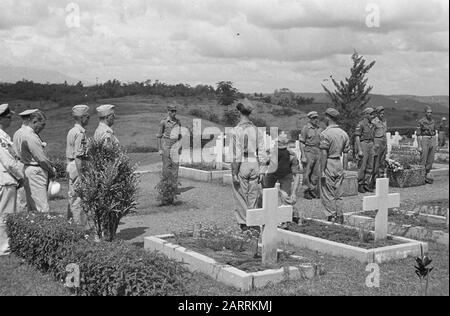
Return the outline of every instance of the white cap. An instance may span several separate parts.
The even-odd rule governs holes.
[[[75,116],[80,117],[89,113],[89,107],[86,105],[77,105],[72,108],[72,112],[73,116]]]
[[[105,117],[110,115],[114,113],[114,109],[115,107],[114,105],[106,104],[108,105],[103,105],[99,106],[96,110],[97,110],[99,118],[100,117]]]
[[[14,112],[9,108],[9,104],[1,104],[0,107],[0,115],[1,115],[9,110],[9,112],[13,113],[14,115]]]
[[[34,113],[38,112],[38,109],[30,109],[32,110],[27,110],[19,114],[19,116],[28,116]]]
[[[61,186],[60,183],[53,181],[52,180],[49,184],[48,193],[49,196],[56,196],[60,191]]]

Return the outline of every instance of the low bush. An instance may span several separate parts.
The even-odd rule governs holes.
[[[65,282],[68,273],[65,268],[71,264],[78,265],[80,273],[80,286],[72,290],[76,295],[83,296],[145,296],[184,295],[187,274],[187,270],[180,264],[156,252],[148,252],[131,245],[120,242],[109,243],[105,242],[96,243],[75,225],[61,217],[41,214],[12,214],[7,217],[7,232],[10,239],[10,251],[44,273],[49,273],[59,281]]]
[[[268,126],[267,122],[263,119],[258,117],[251,116],[250,118],[253,124],[257,127],[266,127]]]
[[[164,170],[161,176],[161,180],[155,188],[158,193],[157,197],[157,201],[159,201],[161,206],[172,205],[174,204],[175,198],[178,193],[178,184],[176,179],[172,172]]]
[[[84,211],[94,222],[98,237],[111,241],[115,238],[116,233],[119,223],[122,218],[135,211],[137,204],[137,194],[139,181],[138,176],[134,173],[135,169],[125,151],[118,144],[112,143],[106,143],[102,141],[90,140],[87,153],[88,158],[86,167],[75,189],[82,201],[81,205]]]
[[[290,108],[282,107],[284,108],[278,109],[273,109],[271,113],[272,115],[277,117],[286,116],[292,116],[297,114],[297,112]]]
[[[223,124],[227,127],[232,127],[236,126],[239,122],[240,116],[239,111],[235,110],[227,110],[229,111],[225,111],[223,117]]]
[[[203,119],[219,124],[221,123],[221,121],[218,115],[212,112],[201,109],[194,109],[196,108],[189,110],[189,114],[196,117]]]

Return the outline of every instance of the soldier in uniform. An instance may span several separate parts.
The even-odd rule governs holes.
[[[320,165],[319,161],[320,153],[319,147],[320,141],[320,134],[322,130],[319,125],[319,117],[317,112],[313,111],[308,114],[310,121],[303,129],[300,138],[301,161],[304,166],[304,173],[303,184],[307,187],[304,193],[304,198],[310,200],[318,197],[318,184],[320,176]]]
[[[387,131],[387,123],[385,119],[385,111],[384,107],[380,106],[376,108],[377,117],[372,122],[375,128],[374,149],[375,155],[374,164],[374,168],[371,188],[373,189],[377,178],[384,177],[385,173],[386,158],[387,150],[387,139],[386,135]]]
[[[68,132],[67,139],[66,153],[67,163],[67,172],[69,180],[69,189],[68,193],[69,203],[69,212],[68,216],[69,218],[73,217],[75,224],[83,226],[87,226],[87,217],[81,206],[81,199],[77,195],[75,191],[75,185],[85,166],[84,165],[86,159],[87,149],[86,127],[89,122],[89,107],[86,105],[78,105],[72,108],[72,115],[75,121],[74,127]]]
[[[95,140],[103,140],[110,143],[118,144],[119,142],[115,136],[112,127],[115,121],[115,105],[102,105],[96,108],[97,112],[100,121],[98,126],[95,132],[94,137]]]
[[[325,213],[329,221],[335,221],[342,224],[344,220],[343,211],[343,189],[342,185],[345,177],[345,170],[347,170],[348,160],[347,154],[350,150],[350,142],[349,137],[346,132],[337,125],[336,121],[340,114],[335,108],[330,108],[325,111],[326,122],[328,127],[320,134],[320,145],[321,155],[320,159],[321,169],[321,197],[322,203],[325,209]],[[340,161],[343,155],[343,163]]]
[[[371,189],[374,164],[374,145],[375,127],[372,122],[375,118],[376,114],[373,108],[366,108],[363,112],[364,119],[360,121],[356,128],[355,134],[356,142],[356,148],[358,151],[358,165],[359,169],[358,174],[358,184],[359,182],[358,190],[360,193],[373,192],[372,187]]]
[[[181,148],[179,145],[182,137],[181,130],[181,122],[176,118],[177,108],[174,104],[167,107],[168,113],[168,117],[161,121],[159,131],[157,135],[159,153],[162,157],[163,167],[163,174],[169,172],[173,177],[174,182],[178,185],[179,159]]]
[[[283,204],[291,205],[295,205],[297,201],[297,197],[296,193],[300,183],[300,166],[296,154],[288,149],[288,138],[286,134],[280,134],[278,138],[278,150],[274,150],[271,154],[271,157],[267,175],[265,177],[263,183],[263,188],[274,188],[278,181],[280,184],[280,190],[285,193],[283,196]],[[297,210],[294,210],[293,219],[294,222],[298,223],[299,217]]]
[[[427,107],[425,111],[426,114],[424,118],[420,119],[418,123],[417,132],[419,143],[419,150],[422,156],[422,165],[424,165],[426,169],[426,183],[430,184],[433,183],[433,179],[428,176],[432,168],[435,157],[436,145],[435,136],[436,138],[436,124],[432,116],[432,111],[431,107]]]
[[[44,149],[46,144],[40,139],[39,134],[46,126],[46,118],[43,112],[36,110],[29,110],[20,114],[24,119],[24,125],[15,133],[13,142],[15,150],[20,160],[25,166],[24,170],[25,177],[24,185],[26,196],[28,212],[49,213],[49,208],[47,192],[49,181],[56,177],[56,170],[53,166]]]
[[[439,147],[444,148],[446,145],[446,141],[447,135],[449,128],[446,117],[443,117],[441,120],[438,131],[439,131],[439,137],[438,135],[439,141]]]
[[[6,227],[4,222],[7,214],[11,214],[16,212],[17,190],[18,187],[23,184],[23,165],[15,158],[15,154],[13,148],[13,144],[9,135],[4,131],[10,126],[13,112],[10,109],[8,104],[2,104],[0,107],[0,256],[7,254],[9,246],[6,231]]]
[[[237,126],[233,129],[232,142],[229,149],[232,150],[232,160],[231,167],[233,183],[232,186],[232,191],[236,201],[237,207],[235,211],[236,219],[242,230],[248,229],[246,222],[246,214],[247,210],[257,208],[260,200],[261,186],[267,170],[267,165],[269,162],[264,149],[264,141],[257,128],[251,121],[249,117],[253,110],[253,105],[246,99],[238,102],[236,107],[240,114],[240,120]]]

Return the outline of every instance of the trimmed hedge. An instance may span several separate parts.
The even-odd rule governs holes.
[[[44,273],[49,273],[59,281],[64,282],[67,276],[66,267],[70,264],[78,264],[80,271],[80,287],[73,290],[75,294],[81,296],[151,296],[182,295],[186,294],[185,284],[188,273],[184,266],[156,252],[149,252],[123,242],[116,242],[112,243],[104,242],[96,243],[75,225],[61,217],[42,214],[15,214],[7,217],[7,231],[10,241],[10,251]]]

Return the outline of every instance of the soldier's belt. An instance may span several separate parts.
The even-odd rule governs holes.
[[[375,140],[373,139],[363,139],[360,141],[365,142],[372,142]]]
[[[40,167],[40,165],[38,164],[24,164],[26,168],[27,167]]]

